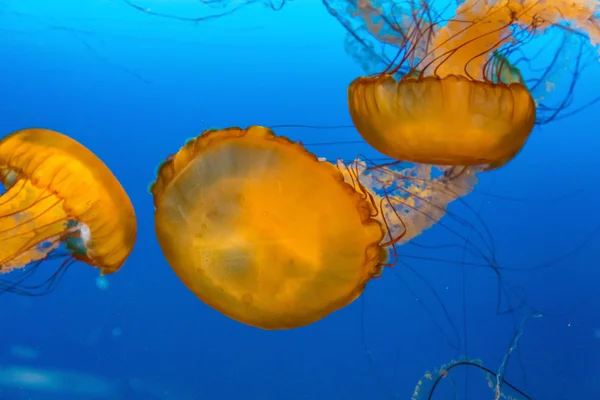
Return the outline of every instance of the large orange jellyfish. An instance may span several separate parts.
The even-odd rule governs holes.
[[[360,296],[369,280],[380,275],[383,266],[393,264],[389,259],[396,244],[409,240],[431,226],[443,215],[448,203],[471,190],[475,182],[474,170],[466,171],[454,178],[461,182],[454,191],[444,191],[446,176],[430,179],[432,166],[418,166],[410,169],[411,189],[401,187],[396,173],[382,168],[370,169],[360,160],[334,165],[318,158],[299,144],[282,137],[263,127],[254,126],[246,129],[235,128],[207,131],[190,141],[160,167],[156,181],[151,187],[155,206],[155,229],[159,243],[168,262],[181,280],[199,299],[227,316],[249,325],[266,329],[294,328],[312,323],[347,305]]]
[[[348,90],[349,110],[356,129],[369,144],[382,153],[396,160],[448,165],[489,165],[496,168],[512,159],[523,147],[536,123],[536,106],[547,114],[543,121],[554,118],[570,99],[572,87],[568,88],[565,100],[558,108],[540,107],[544,99],[532,97],[532,90],[548,92],[558,60],[565,61],[567,69],[580,63],[582,47],[579,55],[566,54],[573,38],[596,46],[600,41],[599,5],[597,1],[531,0],[470,0],[458,2],[453,19],[448,19],[450,5],[442,2],[436,8],[431,1],[395,0],[323,0],[328,9],[350,32],[348,49],[363,63],[388,61],[384,71],[373,76],[361,77],[351,83]],[[550,44],[542,43],[549,66],[533,72],[534,79],[525,81],[515,63],[528,59],[526,46],[545,35],[559,43],[557,50]],[[387,45],[380,50],[374,42]]]
[[[131,202],[121,185],[105,164],[80,143],[60,133],[45,129],[25,129],[12,133],[0,140],[0,189],[4,187],[4,192],[0,191],[0,274],[17,275],[13,280],[6,279],[0,280],[0,290],[28,294],[40,294],[50,289],[57,275],[53,273],[49,279],[41,284],[33,286],[25,282],[30,274],[40,269],[43,261],[57,256],[64,259],[59,272],[76,260],[100,269],[101,274],[112,274],[121,267],[134,247],[137,229],[136,219]]]

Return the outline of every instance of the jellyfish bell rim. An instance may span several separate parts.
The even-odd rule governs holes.
[[[314,154],[310,152],[300,144],[282,136],[278,136],[268,127],[257,125],[252,125],[245,128],[234,126],[226,128],[212,128],[206,129],[195,137],[188,137],[178,151],[169,155],[157,165],[155,172],[155,180],[149,184],[149,192],[153,197],[156,213],[156,208],[160,200],[159,193],[163,193],[175,179],[176,175],[182,173],[190,164],[193,158],[200,156],[201,153],[208,148],[213,141],[218,142],[244,137],[249,133],[256,137],[261,137],[268,140],[275,140],[280,141],[286,144],[296,146],[315,158],[318,159]],[[180,171],[174,174],[174,164],[182,158],[181,154],[187,154],[188,159],[185,162],[186,166]],[[340,178],[343,182],[343,178],[340,172]],[[226,136],[221,135],[227,132]]]
[[[348,305],[361,295],[368,281],[380,274],[387,254],[378,247],[384,236],[383,226],[372,217],[368,202],[347,183],[338,168],[332,164],[321,161],[301,145],[284,137],[277,136],[268,128],[257,126],[251,126],[246,129],[236,127],[223,129],[218,131],[206,131],[197,137],[195,142],[188,142],[172,157],[161,165],[156,181],[152,188],[155,204],[155,229],[159,243],[169,264],[181,281],[199,300],[228,317],[246,325],[268,330],[291,329],[311,324]],[[219,287],[219,295],[213,295],[219,284],[212,281],[212,277],[204,272],[195,272],[185,271],[193,261],[188,261],[185,268],[177,263],[182,259],[177,249],[170,249],[169,239],[179,243],[181,239],[170,239],[169,228],[172,223],[167,216],[171,194],[166,193],[171,185],[177,185],[176,180],[190,168],[197,158],[203,155],[217,154],[223,146],[240,147],[237,143],[226,144],[239,139],[246,140],[252,145],[257,140],[281,152],[301,155],[295,159],[306,166],[320,170],[328,182],[344,192],[347,197],[346,201],[356,207],[357,219],[364,224],[371,224],[368,237],[377,236],[365,247],[361,265],[356,265],[357,270],[352,270],[358,281],[338,285],[343,296],[337,294],[331,296],[334,300],[329,299],[319,300],[319,305],[325,305],[317,310],[310,308],[311,304],[299,304],[300,309],[287,309],[276,306],[265,306],[266,299],[261,292],[252,292],[252,288],[248,289],[250,294],[254,296],[256,309],[245,314],[242,307],[247,300],[236,292],[237,288]],[[285,275],[279,278],[284,282],[289,278]],[[282,163],[288,159],[281,156]],[[221,269],[221,264],[217,262],[217,267]],[[243,166],[236,169],[241,172]],[[191,195],[187,192],[186,199]],[[168,197],[167,203],[163,197]]]
[[[452,74],[442,78],[436,76],[408,77],[397,80],[392,75],[384,73],[359,77],[350,83],[347,90],[348,106],[354,126],[366,142],[381,153],[396,160],[416,163],[442,165],[466,165],[504,164],[517,155],[525,144],[535,126],[536,108],[534,100],[526,87],[516,82],[508,84],[474,80]],[[452,90],[456,91],[465,102],[448,102]],[[481,104],[482,98],[497,102],[489,107]],[[448,135],[448,127],[454,130],[452,135]],[[489,131],[495,131],[497,135],[491,136]],[[424,135],[422,131],[428,131],[430,135]]]
[[[131,200],[119,181],[107,165],[86,146],[66,134],[47,128],[32,127],[17,130],[8,134],[0,139],[0,166],[15,172],[38,188],[47,191],[62,201],[61,207],[73,222],[86,226],[88,238],[85,242],[87,253],[83,255],[70,250],[70,258],[99,269],[101,275],[108,275],[118,271],[124,264],[133,250],[137,235],[137,220]],[[97,236],[124,239],[107,245],[102,245],[97,242]],[[126,223],[120,225],[113,222],[101,224],[91,223],[95,219],[110,221],[116,220],[115,215]],[[89,180],[94,182],[94,190],[76,191],[77,187],[89,187]],[[19,155],[28,157],[26,162],[19,162]],[[50,176],[44,172],[51,172],[55,175]],[[62,174],[60,179],[56,179],[57,174]]]

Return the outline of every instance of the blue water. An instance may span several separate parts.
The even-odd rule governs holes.
[[[439,246],[466,240],[491,253],[468,226],[455,226],[460,235],[438,224],[418,238],[418,243],[429,248],[407,245],[401,262],[370,283],[361,299],[311,326],[288,331],[263,331],[234,322],[203,304],[183,286],[165,261],[154,234],[152,197],[146,192],[157,165],[190,138],[209,128],[277,124],[350,125],[346,99],[347,84],[363,72],[344,51],[345,31],[316,0],[293,1],[275,13],[256,3],[224,18],[194,23],[157,17],[137,11],[120,0],[0,0],[0,134],[28,127],[45,127],[68,134],[92,150],[111,168],[130,196],[138,215],[139,233],[135,250],[120,272],[103,278],[87,265],[75,264],[52,294],[37,298],[7,295],[0,298],[0,400],[139,399],[208,400],[409,399],[424,373],[466,355],[496,372],[509,349],[513,336],[532,309],[525,306],[503,316],[496,313],[498,280],[491,268],[468,264],[461,246],[444,249]],[[509,299],[523,298],[544,317],[530,320],[507,365],[506,379],[534,399],[600,399],[600,308],[598,260],[600,245],[598,201],[600,170],[597,116],[600,108],[597,104],[572,117],[537,128],[521,154],[503,169],[483,174],[473,193],[449,207],[450,214],[466,218],[480,233],[488,229],[505,284],[514,289]],[[365,144],[341,144],[361,138],[354,130],[278,129],[277,133],[305,143],[310,150],[329,159],[379,156]],[[494,399],[485,377],[478,369],[456,368],[438,387],[432,399]],[[203,5],[195,1],[146,1],[145,5],[192,18]],[[598,90],[598,66],[593,65],[582,75],[574,106]]]

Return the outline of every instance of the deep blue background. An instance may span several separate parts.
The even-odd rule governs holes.
[[[86,145],[112,169],[131,197],[139,219],[137,247],[121,271],[98,282],[97,271],[79,263],[73,267],[56,292],[43,298],[1,297],[0,306],[0,400],[93,399],[261,399],[410,399],[417,382],[426,371],[462,356],[465,336],[469,355],[496,371],[527,308],[506,316],[495,315],[497,280],[492,270],[461,263],[462,249],[418,248],[407,244],[406,254],[431,258],[430,262],[407,257],[402,260],[426,279],[427,285],[400,263],[369,285],[362,299],[309,327],[290,331],[261,331],[232,321],[201,303],[181,284],[164,259],[153,232],[153,204],[147,189],[157,165],[192,136],[213,127],[286,124],[337,125],[350,123],[346,101],[346,87],[361,71],[343,51],[344,31],[317,0],[295,1],[276,13],[257,4],[228,17],[200,23],[187,23],[142,14],[118,0],[0,0],[0,134],[27,127],[46,127],[68,134]],[[482,175],[479,186],[465,200],[479,216],[458,202],[449,211],[470,220],[482,232],[481,218],[492,233],[495,252],[508,283],[545,315],[529,322],[507,368],[507,378],[536,399],[600,399],[600,318],[599,273],[600,235],[590,236],[600,221],[598,209],[600,166],[597,117],[600,107],[595,106],[567,119],[537,128],[521,154],[505,168]],[[311,144],[361,139],[354,130],[279,129],[277,133]],[[458,399],[490,399],[494,396],[481,372],[471,370],[465,390],[465,370],[453,372]],[[310,150],[329,159],[377,155],[366,145],[342,144],[331,146],[308,145]],[[144,4],[168,12],[194,16],[201,5],[196,1],[148,1]],[[461,238],[438,225],[417,239],[423,244],[461,243]],[[599,92],[597,66],[579,79],[584,92]],[[434,399],[452,399],[452,386],[444,380]],[[587,239],[589,244],[546,268],[529,269],[572,252]],[[463,292],[466,300],[467,330],[463,328]],[[482,250],[486,247],[472,235],[471,241]],[[459,228],[464,236],[470,235],[468,227]],[[447,308],[451,320],[446,319],[441,303]],[[448,342],[462,346],[457,351]]]

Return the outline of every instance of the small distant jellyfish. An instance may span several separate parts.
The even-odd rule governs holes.
[[[329,11],[350,32],[347,49],[373,75],[356,78],[348,88],[349,111],[356,129],[372,147],[394,160],[438,165],[487,165],[491,168],[502,166],[516,156],[524,146],[536,123],[546,122],[556,117],[569,102],[581,62],[581,53],[569,58],[569,42],[565,41],[556,49],[548,48],[550,64],[529,73],[533,76],[526,81],[514,63],[528,61],[525,45],[558,29],[566,38],[575,37],[589,45],[598,45],[600,41],[600,9],[597,1],[571,2],[559,0],[531,1],[527,0],[489,1],[471,0],[456,3],[455,17],[448,19],[451,8],[445,3],[438,5],[433,1],[375,0],[323,0]],[[542,96],[552,88],[547,84],[553,72],[569,64],[574,64],[573,78],[564,101],[555,107],[545,106]],[[374,71],[375,66],[385,65],[384,70]],[[540,97],[534,99],[532,92],[541,93]]]
[[[99,289],[104,290],[108,289],[109,285],[109,282],[106,276],[98,276],[96,279],[96,285]]]
[[[0,277],[0,292],[10,292],[27,295],[42,294],[55,287],[56,279],[76,260],[97,268],[103,275],[110,274],[119,270],[133,249],[137,231],[136,217],[129,198],[115,176],[95,155],[82,145],[69,137],[49,129],[24,129],[8,135],[0,140]],[[32,284],[33,275],[41,270],[42,263],[58,259],[63,259],[60,269],[49,274],[43,282]]]
[[[478,369],[484,373],[489,387],[494,393],[493,400],[505,399],[518,400],[530,400],[533,398],[505,379],[510,357],[517,348],[524,332],[525,325],[532,319],[536,319],[543,316],[537,312],[532,312],[523,321],[518,328],[513,337],[512,341],[499,366],[497,371],[493,371],[482,364],[481,360],[464,356],[443,365],[431,371],[427,371],[417,383],[410,400],[432,399],[436,390],[443,380],[450,380],[454,398],[466,397],[466,393],[461,396],[457,393],[455,384],[449,376],[455,368],[464,367],[470,367],[474,369]]]
[[[389,172],[384,169],[370,170],[359,160],[346,164],[340,161],[337,165],[318,158],[299,144],[257,125],[246,129],[236,128],[206,131],[188,142],[159,167],[156,181],[151,186],[155,209],[155,231],[166,260],[185,285],[203,302],[233,319],[262,329],[287,329],[308,325],[349,304],[360,296],[369,281],[380,275],[384,266],[390,265],[390,248],[417,236],[442,216],[448,203],[472,190],[473,174],[463,173],[462,193],[443,196],[445,175],[431,179],[431,165],[406,170],[413,187],[409,190],[398,183],[401,172]]]

